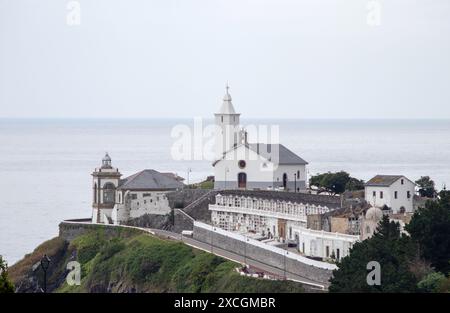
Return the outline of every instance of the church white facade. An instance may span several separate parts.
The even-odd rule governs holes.
[[[269,189],[273,190],[280,189],[291,191],[301,191],[306,189],[306,168],[307,162],[297,155],[281,144],[261,143],[249,143],[247,133],[244,129],[240,127],[240,114],[236,112],[233,106],[231,97],[228,86],[219,112],[215,114],[216,131],[216,161],[213,163],[215,180],[214,189],[256,189],[265,190]]]

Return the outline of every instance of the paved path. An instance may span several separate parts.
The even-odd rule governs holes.
[[[183,236],[180,234],[158,229],[151,229],[151,231],[159,236],[181,241],[190,246],[216,255],[235,262],[248,265],[259,269],[267,273],[281,277],[286,277],[286,279],[302,283],[309,286],[314,289],[325,290],[327,286],[313,281],[309,279],[280,269],[260,262],[232,252],[228,251],[194,239],[190,237]]]

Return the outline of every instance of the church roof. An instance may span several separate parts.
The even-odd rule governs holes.
[[[282,165],[306,165],[309,163],[303,159],[287,148],[281,144],[271,144],[255,143],[251,144],[242,144],[235,147],[225,152],[222,158],[213,162],[213,167],[227,156],[225,155],[241,146],[245,146],[255,152],[260,156],[266,159],[275,164]],[[278,150],[278,159],[274,157]]]
[[[226,93],[223,99],[223,102],[219,111],[219,112],[215,114],[237,114],[232,103],[232,99],[230,94],[229,93],[229,87],[227,84],[226,89]]]
[[[164,174],[152,169],[146,169],[128,177],[124,179],[120,180],[119,189],[126,190],[170,190],[183,188],[184,184],[173,178],[168,175]]]
[[[399,179],[403,177],[405,177],[401,175],[376,175],[376,176],[369,180],[365,185],[368,186],[387,187],[391,186],[394,183]]]
[[[281,144],[272,144],[256,143],[254,144],[249,144],[249,148],[270,161],[280,165],[305,165],[309,163],[303,159],[287,148]],[[278,150],[278,161],[275,155]]]

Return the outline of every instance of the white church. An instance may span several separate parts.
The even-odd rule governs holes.
[[[246,130],[240,127],[240,114],[235,111],[232,103],[232,99],[227,85],[222,105],[218,113],[215,113],[216,133],[216,159],[213,163],[215,180],[214,189],[238,189],[271,190],[302,191],[306,189],[306,161],[280,143],[249,143]]]

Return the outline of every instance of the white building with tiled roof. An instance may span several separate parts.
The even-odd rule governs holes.
[[[293,191],[300,191],[306,189],[306,161],[281,144],[248,143],[246,131],[241,128],[239,122],[240,114],[236,112],[233,106],[231,97],[227,88],[220,111],[215,114],[215,122],[217,127],[216,140],[216,159],[213,164],[214,168],[215,180],[214,189],[221,189],[283,189]]]
[[[365,200],[371,205],[378,208],[382,208],[386,206],[390,208],[394,214],[399,213],[409,213],[414,211],[414,203],[415,183],[404,176],[400,175],[377,175],[368,181],[365,185]]]
[[[182,189],[184,186],[179,177],[171,173],[161,173],[155,170],[149,169],[144,170],[120,180],[121,175],[117,168],[112,167],[111,163],[111,159],[107,153],[101,167],[96,169],[93,174],[93,210],[92,219],[93,223],[119,224],[146,214],[165,215],[171,211],[166,193],[177,190]]]

